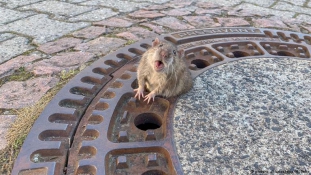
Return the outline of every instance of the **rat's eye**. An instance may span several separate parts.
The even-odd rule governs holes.
[[[176,51],[174,49],[173,51],[174,55],[176,55]]]

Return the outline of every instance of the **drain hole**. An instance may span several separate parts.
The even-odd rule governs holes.
[[[141,175],[168,175],[166,173],[160,170],[150,170],[145,172]]]
[[[110,74],[113,70],[112,68],[107,68],[109,69],[103,68],[97,67],[98,68],[94,68],[92,71],[92,72],[102,75],[106,75]]]
[[[244,57],[250,56],[248,53],[240,51],[235,51],[233,52],[232,52],[235,58]]]
[[[98,115],[92,115],[89,119],[89,121],[88,119],[89,124],[94,124],[92,125],[99,124],[104,120],[102,116]]]
[[[56,149],[40,149],[42,150],[38,150],[32,153],[30,157],[31,161],[35,163],[46,162],[56,162],[60,160],[63,156],[63,155],[60,150]]]
[[[146,43],[144,43],[140,45],[142,47],[146,49],[150,48],[152,46]]]
[[[122,75],[121,76],[120,78],[124,80],[132,78],[131,77],[131,75],[130,74],[126,74],[126,73]]]
[[[120,88],[124,85],[120,82],[116,81],[112,83],[111,87],[114,88]]]
[[[111,99],[115,97],[115,93],[110,91],[105,92],[102,97],[102,98],[107,99]]]
[[[108,60],[104,62],[106,64],[112,67],[113,68],[118,67],[118,63],[116,61],[112,60]]]
[[[174,38],[170,37],[164,37],[164,39],[171,42],[175,44],[177,44],[177,42]]]
[[[133,89],[137,89],[138,87],[138,80],[136,79],[132,82],[131,86]]]
[[[81,147],[78,154],[80,160],[83,159],[89,159],[95,156],[96,152],[97,152],[96,148],[95,148],[92,146],[83,146],[85,147]]]
[[[307,44],[311,45],[311,37],[307,36],[304,36],[304,40]]]
[[[277,34],[282,41],[284,41],[288,42],[288,40],[285,34],[281,32],[277,32]]]
[[[151,129],[152,130],[156,129],[160,127],[158,124],[153,123],[149,123],[145,122],[147,123],[143,123],[136,126],[138,129],[145,131]]]
[[[45,141],[60,141],[68,138],[69,136],[69,134],[64,130],[48,130],[41,132],[38,137],[40,140]]]
[[[109,108],[109,104],[104,102],[100,102],[95,106],[95,110],[105,110]]]
[[[298,35],[294,34],[290,34],[291,38],[294,42],[300,43],[300,39]]]
[[[285,51],[280,51],[276,53],[278,54],[276,55],[283,56],[290,56],[294,57],[295,55],[289,52]]]
[[[95,166],[89,165],[82,165],[84,166],[79,166],[77,171],[76,175],[84,175],[86,174],[91,175],[96,174],[96,170]]]
[[[129,60],[131,60],[134,59],[130,56],[126,54],[120,53],[115,56],[118,58]]]
[[[128,51],[135,54],[140,55],[141,55],[145,52],[136,48],[130,48]]]
[[[271,38],[273,38],[273,36],[272,32],[268,31],[264,31],[265,35]]]
[[[133,67],[128,70],[132,72],[137,72],[137,67]]]
[[[70,92],[73,94],[85,96],[89,96],[93,94],[92,90],[80,87],[74,87],[70,89]]]
[[[63,99],[65,100],[62,100],[59,102],[59,106],[64,107],[71,108],[75,108],[84,107],[84,105],[86,105],[84,101],[73,100],[69,99]]]
[[[153,130],[161,127],[162,123],[159,116],[153,113],[144,113],[137,116],[134,121],[135,126],[139,129],[145,131],[151,129],[149,130]]]
[[[83,77],[81,80],[82,82],[94,85],[99,84],[101,84],[101,80],[91,77],[90,77],[86,76],[88,77]]]
[[[24,170],[20,171],[18,175],[28,175],[41,174],[39,175],[44,174],[48,174],[48,169],[46,168],[36,168],[32,169]]]
[[[197,59],[192,61],[191,60],[191,64],[195,64],[197,68],[201,69],[206,67],[210,65],[209,64],[207,61],[199,59]]]
[[[53,115],[49,116],[48,120],[51,122],[56,123],[71,123],[76,121],[77,120],[76,116],[75,116],[71,114],[67,114],[55,113],[56,114],[51,114]]]
[[[97,130],[93,130],[89,129],[90,130],[85,130],[82,136],[83,136],[83,140],[94,140],[98,138],[99,136],[99,132]]]

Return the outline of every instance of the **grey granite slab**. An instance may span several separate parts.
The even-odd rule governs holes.
[[[0,32],[3,31],[15,32],[21,34],[29,36],[34,38],[33,42],[36,44],[42,44],[56,39],[71,32],[87,26],[90,24],[86,23],[81,23],[83,22],[75,23],[68,23],[49,19],[47,15],[41,14],[33,16],[27,18],[10,23],[9,24],[4,26],[0,26]]]
[[[21,9],[26,10],[33,10],[45,13],[50,13],[56,15],[62,15],[71,17],[76,15],[90,11],[94,8],[90,7],[84,6],[79,6],[77,5],[64,2],[54,1],[44,1],[42,2],[22,7]]]
[[[5,25],[3,24],[7,23],[23,18],[27,17],[31,15],[33,15],[33,13],[29,12],[21,12],[14,10],[4,8],[0,7],[0,17],[1,15],[0,21],[0,25]]]
[[[8,60],[25,52],[34,48],[30,43],[30,42],[27,38],[21,37],[14,37],[14,38],[1,42],[0,43],[0,64]]]
[[[285,58],[262,58],[237,61],[225,64],[211,69],[198,76],[195,80],[194,88],[188,93],[180,97],[176,109],[174,119],[174,134],[178,155],[185,175],[186,174],[249,174],[257,172],[265,172],[262,174],[277,173],[283,171],[299,174],[306,174],[311,173],[311,102],[311,61]]]

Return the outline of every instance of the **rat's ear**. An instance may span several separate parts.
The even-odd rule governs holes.
[[[154,38],[156,39],[152,42],[152,45],[153,47],[158,45],[160,42],[158,38]]]
[[[179,49],[178,52],[180,58],[183,58],[185,54],[184,49]]]

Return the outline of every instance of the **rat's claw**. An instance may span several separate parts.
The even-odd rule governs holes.
[[[136,93],[134,97],[135,98],[139,97],[138,98],[140,101],[140,96],[142,96],[144,98],[143,90],[144,92],[144,90],[140,88],[135,89],[133,90],[137,92]]]
[[[147,95],[145,97],[144,101],[148,101],[147,102],[148,105],[151,99],[154,101],[155,95],[156,94],[152,92]]]

